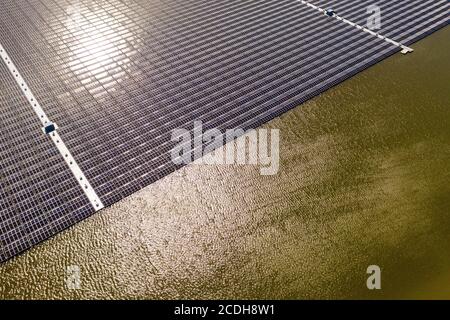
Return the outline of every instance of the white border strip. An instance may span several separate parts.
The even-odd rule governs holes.
[[[370,34],[401,48],[402,49],[401,53],[406,54],[414,51],[413,49],[403,45],[402,44],[391,39],[381,35],[367,28],[361,26],[357,24],[339,16],[336,13],[333,17],[350,25]],[[323,9],[315,5],[303,0],[296,0],[310,7],[319,11],[324,14],[326,14],[326,10]]]
[[[94,209],[97,211],[105,207],[102,202],[76,162],[66,145],[64,143],[59,134],[55,131],[48,134],[60,153],[63,157],[66,163],[86,195]],[[1,43],[0,44],[0,55],[2,59],[7,66],[14,78],[29,102],[34,111],[38,117],[44,128],[49,125],[53,124],[49,119],[21,75]]]

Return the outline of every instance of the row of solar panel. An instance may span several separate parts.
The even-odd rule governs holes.
[[[53,148],[51,144],[41,132],[40,123],[26,100],[22,95],[13,78],[3,63],[0,63],[0,111],[0,124],[1,128],[0,143],[0,175],[0,262],[5,260],[43,240],[54,234],[56,230],[62,230],[93,211],[76,183],[71,177],[61,157]]]
[[[338,0],[318,0],[313,3],[319,6],[326,8],[332,8],[336,10],[338,14],[360,25],[366,25],[367,20],[374,12],[367,9],[374,5],[380,7],[381,21],[381,28],[378,33],[408,45],[426,35],[429,30],[433,31],[448,24],[448,19],[447,19],[449,7],[447,0],[385,0],[381,1],[365,0],[350,0],[346,1]]]

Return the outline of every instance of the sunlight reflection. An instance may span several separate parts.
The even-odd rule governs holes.
[[[123,80],[116,75],[125,75],[125,71],[131,64],[130,57],[136,52],[130,44],[135,42],[136,36],[126,28],[133,22],[118,10],[113,10],[109,7],[94,1],[91,1],[87,4],[79,2],[77,4],[69,6],[66,11],[67,15],[65,22],[65,26],[68,32],[66,41],[71,53],[69,60],[69,67],[75,73],[77,77],[84,85],[93,81],[97,81],[103,84],[115,81],[119,82]]]

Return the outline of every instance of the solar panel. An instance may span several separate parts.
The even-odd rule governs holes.
[[[314,2],[317,6],[332,8],[339,14],[359,24],[364,25],[372,12],[371,7],[376,6],[380,9],[381,17],[381,28],[377,32],[407,45],[412,43],[444,26],[448,25],[448,1],[442,0],[379,0],[375,1],[371,0],[346,1],[340,0],[319,0]]]
[[[2,261],[64,229],[89,215],[94,211],[59,154],[47,137],[41,131],[40,123],[35,120],[36,116],[23,96],[6,67],[0,63],[0,107],[1,111],[0,118],[1,133],[0,138],[0,171],[1,175],[0,186],[0,257]]]
[[[179,168],[171,159],[170,152],[175,143],[171,141],[171,130],[179,128],[193,129],[193,121],[202,121],[204,128],[255,128],[400,50],[395,45],[336,19],[328,17],[296,0],[254,0],[244,1],[204,0],[165,1],[147,0],[3,0],[0,5],[0,42],[50,120],[58,125],[57,132],[103,205],[109,206]],[[97,209],[53,139],[43,132],[41,122],[8,67],[0,61],[1,93],[0,184],[0,260],[4,261],[94,213]],[[408,44],[446,24],[447,1],[397,1],[378,1],[386,12],[380,32],[396,41]],[[339,15],[363,25],[366,1],[313,1],[316,5],[327,8],[332,6]]]

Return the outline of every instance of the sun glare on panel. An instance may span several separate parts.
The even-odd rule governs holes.
[[[129,42],[134,40],[131,33],[127,32],[126,26],[116,19],[120,12],[114,15],[99,5],[92,2],[89,6],[79,4],[67,7],[67,11],[68,17],[65,22],[65,26],[69,32],[68,36],[72,39],[69,44],[72,54],[69,65],[71,69],[77,75],[89,73],[90,79],[103,80],[108,79],[111,73],[107,70],[126,68],[131,63],[130,58]]]

